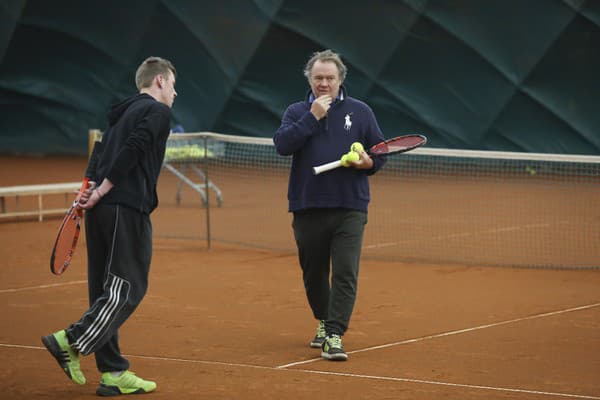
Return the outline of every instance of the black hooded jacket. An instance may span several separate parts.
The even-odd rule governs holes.
[[[158,177],[161,170],[165,152],[166,142],[170,132],[170,108],[147,94],[139,94],[114,105],[108,115],[109,126],[103,135],[102,143],[96,143],[86,171],[86,176],[100,185],[104,178],[108,178],[115,186],[99,201],[106,204],[121,204],[149,214],[158,206],[158,197],[156,191]]]

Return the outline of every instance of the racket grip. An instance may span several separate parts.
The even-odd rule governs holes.
[[[89,182],[90,179],[88,177],[84,177],[80,191],[81,192],[85,191],[88,188]]]
[[[77,194],[73,203],[73,207],[75,207],[77,206],[84,191],[88,188],[90,179],[87,177],[86,176],[83,180],[82,185],[78,193]],[[77,212],[81,212],[81,209],[77,208]]]
[[[342,166],[342,164],[341,160],[337,160],[332,162],[313,167],[313,174],[316,175],[334,169],[338,168]]]

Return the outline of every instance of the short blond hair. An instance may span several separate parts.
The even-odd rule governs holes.
[[[309,81],[312,69],[316,61],[327,62],[332,62],[336,64],[339,74],[340,83],[345,80],[347,72],[347,68],[341,59],[340,55],[336,53],[329,49],[313,53],[311,57],[308,61],[304,69],[304,75]]]
[[[162,75],[167,79],[169,78],[169,71],[172,71],[174,77],[176,77],[176,70],[172,63],[168,60],[160,57],[147,57],[137,69],[135,77],[136,87],[140,90],[151,86],[155,76]]]

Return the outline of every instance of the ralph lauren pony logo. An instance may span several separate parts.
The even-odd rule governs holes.
[[[351,118],[350,117],[353,113],[351,112],[349,113],[347,113],[344,118],[345,119],[344,128],[346,131],[350,131],[352,124]]]

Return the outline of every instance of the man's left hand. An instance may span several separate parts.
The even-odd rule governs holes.
[[[360,152],[359,153],[360,159],[357,161],[353,161],[348,163],[353,167],[359,169],[371,169],[373,166],[373,161],[369,155],[364,151]]]

